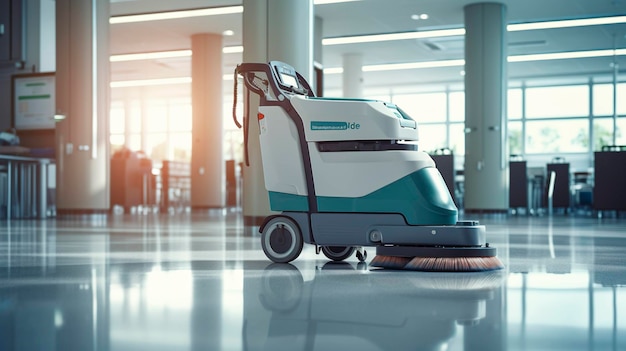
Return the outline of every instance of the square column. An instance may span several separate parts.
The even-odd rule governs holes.
[[[109,211],[110,206],[109,173],[110,153],[109,130],[108,126],[110,97],[109,52],[109,1],[89,0],[56,0],[56,113],[64,119],[56,124],[55,136],[57,165],[57,213],[70,212],[100,212]]]
[[[223,208],[225,204],[225,169],[223,153],[222,78],[222,35],[212,33],[192,34],[192,136],[191,169],[191,208]]]
[[[508,164],[506,99],[507,95],[507,63],[506,6],[498,3],[477,3],[465,6],[465,105],[466,111],[465,116],[465,144],[466,148],[465,161],[465,187],[464,206],[466,211],[493,212],[507,212],[509,206],[508,191],[509,187]]]
[[[313,25],[314,21],[312,0],[244,0],[243,27],[243,42],[244,46],[243,61],[253,63],[266,63],[272,60],[282,61],[294,67],[307,81],[311,81],[313,66]],[[266,216],[272,215],[269,204],[269,198],[265,186],[260,149],[259,130],[257,116],[259,97],[252,93],[248,102],[249,107],[244,107],[244,111],[250,111],[249,121],[248,146],[250,165],[244,165],[243,176],[243,205],[244,225],[249,226],[260,225]]]

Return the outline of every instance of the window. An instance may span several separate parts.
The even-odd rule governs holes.
[[[189,162],[191,159],[191,153],[192,143],[191,130],[190,128],[187,132],[174,133],[170,134],[169,139],[169,148],[170,152],[168,156],[168,160],[179,161],[184,161]]]
[[[141,133],[142,129],[142,117],[141,102],[138,100],[133,100],[127,103],[130,105],[126,107],[127,116],[128,120],[127,120],[126,124],[129,129],[128,132],[134,134]]]
[[[244,143],[243,134],[240,130],[236,129],[237,130],[230,130],[225,132],[224,137],[224,149],[225,159],[230,160],[234,160],[237,162],[243,162],[244,148]]]
[[[600,150],[603,145],[626,145],[626,83],[619,83],[617,93],[618,120],[614,142],[613,135],[613,87],[612,83],[585,84],[573,83],[577,85],[512,88],[507,91],[508,149],[509,154],[521,154],[587,153]],[[169,159],[188,162],[191,158],[192,130],[192,109],[190,97],[172,97],[150,99],[130,98],[111,102],[110,119],[110,140],[113,151],[124,146],[134,151],[144,151],[150,157],[157,160]],[[370,90],[366,98],[394,102],[419,122],[419,149],[428,152],[441,148],[450,148],[455,155],[465,155],[465,91],[457,91],[422,93],[407,93],[404,89],[402,94],[394,95],[386,90]],[[232,95],[224,96],[223,115],[224,159],[234,159],[240,162],[243,158],[243,134],[232,121]],[[240,90],[237,109],[240,122],[244,113],[243,94]],[[593,106],[593,134],[590,133],[590,106]],[[460,89],[457,85],[444,89]]]
[[[620,115],[626,115],[626,83],[621,83],[617,85],[617,114]]]
[[[123,134],[125,130],[125,111],[120,104],[112,104],[110,111],[110,134]]]
[[[191,161],[191,141],[192,117],[191,102],[189,98],[172,98],[170,99],[158,99],[150,100],[130,99],[122,101],[112,101],[110,113],[110,141],[112,149],[112,153],[124,147],[136,152],[144,152],[149,158],[158,163],[164,160]]]
[[[111,150],[111,154],[115,153],[116,151],[120,150],[124,147],[125,143],[125,137],[122,133],[122,135],[118,134],[111,134],[110,136]]]
[[[419,149],[426,152],[430,152],[438,149],[447,147],[446,136],[446,124],[419,124]]]
[[[163,132],[168,131],[168,107],[167,102],[163,102],[158,100],[153,100],[148,102],[147,107],[147,114],[144,119],[146,129],[148,133]]]
[[[594,140],[593,151],[601,151],[602,146],[609,145],[613,145],[613,118],[596,118],[593,123],[594,133]]]
[[[173,131],[182,132],[190,132],[192,129],[192,111],[191,104],[187,103],[184,101],[177,101],[169,105],[169,130],[175,132]]]
[[[509,154],[514,155],[523,155],[523,147],[522,143],[523,139],[522,121],[516,121],[514,122],[508,122],[508,136],[509,150]]]
[[[586,85],[578,85],[574,86],[564,86],[548,87],[526,88],[526,118],[533,118],[568,117],[581,117],[589,115],[589,87]]]
[[[613,84],[595,84],[593,87],[593,100],[594,98],[593,112],[594,116],[609,116],[613,115],[613,106],[614,98],[613,100],[614,93]],[[621,83],[617,85],[617,114],[622,115],[626,114],[626,83]]]
[[[613,115],[613,84],[595,84],[593,87],[593,116],[609,116]]]
[[[552,120],[542,121],[528,121],[526,124],[526,153],[547,153],[570,152],[584,152],[588,151],[589,141],[588,119],[582,119],[569,119],[556,121]]]
[[[617,119],[616,142],[617,145],[626,145],[626,117],[621,117]]]
[[[450,121],[464,121],[465,117],[465,95],[463,91],[459,92],[449,92],[449,117]]]
[[[126,147],[127,147],[131,150],[135,151],[142,150],[142,144],[141,135],[139,134],[130,134],[126,143]]]
[[[168,154],[168,147],[167,143],[168,135],[165,133],[151,133],[146,135],[146,143],[145,152],[147,156],[153,160],[158,162],[169,159]]]
[[[462,123],[455,123],[450,125],[450,136],[449,147],[455,155],[465,155],[465,125]]]
[[[426,94],[394,95],[393,97],[393,103],[397,105],[419,123],[430,122],[445,122],[446,118],[446,93],[430,93]]]
[[[109,121],[110,135],[111,152],[112,154],[119,150],[124,146],[125,142],[125,111],[122,104],[117,103],[112,103],[110,109],[110,117]]]
[[[508,119],[518,119],[522,118],[522,111],[523,113],[522,104],[522,89],[517,88],[515,89],[509,89],[507,97],[507,111]]]

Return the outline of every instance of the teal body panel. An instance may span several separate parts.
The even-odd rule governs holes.
[[[438,170],[433,167],[426,167],[406,176],[365,196],[356,198],[340,197],[317,197],[318,212],[351,213],[398,213],[403,215],[409,225],[455,225],[458,219],[458,211]],[[307,197],[282,193],[270,192],[270,199],[271,209],[275,211],[308,211]]]
[[[309,211],[308,201],[307,196],[291,194],[286,193],[269,191],[269,195],[270,207],[272,211],[285,211],[304,212]]]

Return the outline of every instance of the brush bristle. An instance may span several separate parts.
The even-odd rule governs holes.
[[[489,257],[416,257],[412,258],[389,256],[381,256],[379,255],[374,257],[369,266],[384,268],[404,270],[423,271],[456,272],[476,272],[502,269],[504,266],[500,260],[495,256]]]

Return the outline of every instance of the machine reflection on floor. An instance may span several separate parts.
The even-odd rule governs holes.
[[[384,349],[405,350],[411,349],[432,350],[442,350],[456,333],[458,325],[462,327],[466,345],[472,345],[472,340],[502,340],[502,336],[490,335],[499,331],[497,327],[502,321],[502,295],[499,289],[504,280],[504,274],[500,272],[469,274],[455,273],[443,274],[425,273],[403,274],[384,272],[358,273],[368,269],[364,263],[357,264],[328,262],[315,271],[315,278],[306,282],[297,267],[289,264],[270,264],[259,278],[245,280],[250,292],[245,294],[244,307],[244,342],[249,350],[302,350],[314,348],[321,350],[340,347],[354,349]]]

